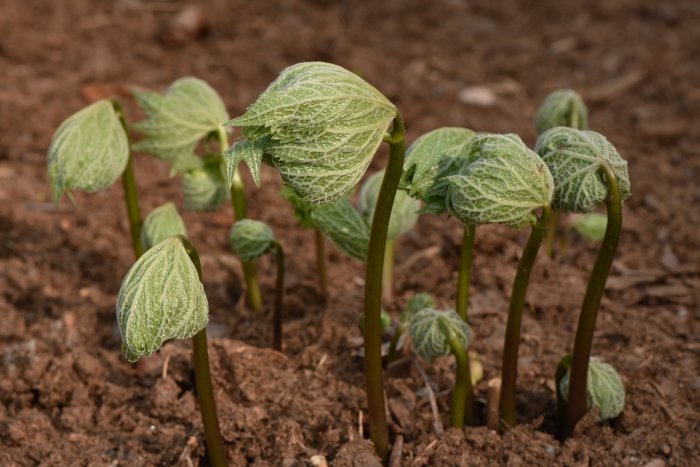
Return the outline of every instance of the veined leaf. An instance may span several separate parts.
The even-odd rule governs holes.
[[[588,128],[588,110],[579,94],[572,90],[568,89],[553,91],[547,96],[534,116],[534,121],[538,134],[541,134],[547,130],[558,126],[562,126],[585,130]]]
[[[229,240],[231,248],[240,259],[245,262],[252,262],[257,260],[266,253],[272,250],[277,241],[271,229],[264,223],[260,221],[249,219],[243,219],[234,223],[230,232]]]
[[[248,167],[255,183],[258,188],[260,185],[260,178],[261,164],[263,156],[266,139],[251,141],[242,138],[233,144],[231,148],[224,152],[223,156],[223,160],[225,167],[226,183],[229,188],[232,186],[235,172],[240,162],[244,161]]]
[[[546,165],[537,154],[527,148],[517,135],[481,135],[476,138],[473,149],[473,161],[464,167],[459,175],[448,177],[450,185],[448,203],[450,211],[465,224],[470,225],[490,223],[502,223],[514,228],[520,228],[536,219],[532,211],[551,203],[554,187],[552,177]]]
[[[452,350],[448,341],[448,336],[452,334],[456,335],[466,351],[470,342],[470,332],[469,327],[454,310],[438,311],[431,308],[424,308],[414,314],[409,326],[409,331],[416,354],[430,362],[439,357],[450,354]]]
[[[326,204],[342,199],[358,182],[366,170],[397,111],[394,105],[373,87],[356,75],[338,66],[321,62],[309,62],[295,65],[284,70],[243,116],[231,120],[227,125],[244,126],[244,137],[251,141],[264,140],[264,153],[270,157],[270,161],[280,172],[285,183],[289,185],[302,200],[314,204]]]
[[[164,95],[154,92],[134,92],[135,97],[148,118],[134,126],[145,135],[144,139],[133,145],[134,150],[146,152],[169,163],[173,174],[200,168],[203,162],[195,153],[195,149],[200,140],[210,133],[217,130],[229,117],[224,105],[216,91],[203,80],[192,77],[185,77],[174,81]]]
[[[185,226],[174,204],[172,203],[166,203],[152,211],[145,219],[141,232],[141,239],[145,249],[147,250],[168,238],[178,235],[186,236],[187,234]]]
[[[304,201],[297,196],[291,188],[284,185],[282,190],[280,193],[281,197],[288,201],[292,205],[295,216],[303,228],[311,229],[316,227],[311,216],[311,212],[314,206]]]
[[[446,211],[445,200],[448,189],[448,183],[445,177],[457,174],[462,166],[469,162],[472,144],[476,135],[473,131],[465,128],[458,128],[447,127],[434,130],[421,136],[407,149],[401,186],[407,190],[411,196],[426,202],[425,212],[440,214]]]
[[[333,203],[313,207],[311,217],[316,227],[342,251],[351,257],[366,262],[370,231],[368,225],[346,197]]]
[[[394,240],[412,229],[418,220],[420,208],[420,201],[412,198],[404,190],[398,190],[395,196],[389,223],[387,237],[388,241]],[[371,225],[377,198],[383,181],[384,171],[382,170],[369,177],[363,185],[360,191],[359,198],[359,209],[368,224]]]
[[[199,169],[195,169],[185,173],[183,180],[184,184],[185,208],[190,211],[215,211],[229,197],[229,191],[226,187],[218,163],[210,164],[206,163]]]
[[[417,312],[427,308],[435,308],[436,304],[434,299],[429,293],[417,293],[409,299],[400,315],[400,321],[402,325],[408,326],[413,317]]]
[[[208,320],[208,305],[205,293],[197,271],[179,237],[171,237],[153,247],[144,253],[131,268],[124,279],[118,295],[116,308],[117,320],[122,338],[122,352],[128,361],[133,362],[158,350],[166,340],[190,338],[206,327]]]
[[[535,149],[548,166],[554,179],[555,187],[553,205],[556,210],[567,212],[588,212],[606,199],[608,192],[605,176],[601,168],[603,163],[609,164],[618,181],[622,199],[627,199],[630,195],[630,182],[626,162],[619,154],[612,144],[601,134],[593,131],[584,131],[563,127],[555,127],[545,132],[538,138]]]
[[[624,385],[619,375],[612,366],[599,360],[599,359],[592,357],[589,362],[586,391],[587,399],[587,405],[589,409],[595,407],[599,408],[601,421],[615,418],[623,411],[625,403],[625,390]],[[570,371],[565,375],[560,382],[559,387],[564,400],[568,400],[570,380]]]
[[[124,172],[129,158],[129,147],[128,138],[121,124],[118,116],[110,100],[100,100],[72,115],[61,124],[54,135],[47,155],[48,171],[54,202],[58,203],[65,192],[69,190],[81,190],[91,193],[106,189]]]

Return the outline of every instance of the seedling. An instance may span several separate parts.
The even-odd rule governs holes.
[[[233,224],[229,239],[232,250],[243,262],[254,263],[263,255],[269,252],[275,254],[277,267],[275,296],[273,314],[273,348],[278,351],[282,351],[282,321],[284,286],[284,252],[271,229],[263,222],[255,220],[243,219]]]
[[[117,298],[116,314],[122,339],[122,353],[129,362],[134,362],[157,351],[166,340],[192,338],[195,378],[210,463],[214,466],[226,466],[227,462],[219,427],[208,360],[206,327],[208,320],[208,305],[202,282],[202,272],[198,253],[192,244],[183,236],[178,235],[162,241],[144,253],[131,268],[124,279]]]
[[[625,403],[625,392],[624,385],[619,375],[612,366],[592,356],[588,369],[586,393],[587,409],[599,408],[599,421],[614,419],[622,413]],[[570,374],[567,367],[571,364],[571,357],[567,356],[562,361],[557,371],[556,379],[557,397],[557,403],[560,408],[565,408],[570,389]]]
[[[531,233],[520,260],[512,290],[506,327],[502,371],[502,385],[499,405],[502,423],[506,427],[514,425],[516,421],[515,395],[517,372],[517,363],[523,310],[530,273],[539,248],[546,231],[554,187],[552,177],[545,163],[533,151],[529,150],[518,136],[512,135],[479,135],[473,143],[471,162],[463,167],[459,175],[449,177],[448,209],[466,225],[501,223],[513,228],[520,229],[529,224],[532,226]],[[541,211],[539,217],[533,213],[537,210]]]
[[[555,209],[565,212],[588,212],[604,201],[607,209],[607,224],[604,237],[588,283],[578,323],[572,358],[566,420],[564,432],[567,436],[587,410],[586,395],[588,368],[596,320],[607,278],[619,241],[622,224],[622,202],[630,196],[630,184],[626,162],[608,140],[599,133],[562,127],[556,127],[545,132],[538,139],[535,149],[549,167],[554,178],[555,186],[553,205]]]
[[[167,238],[178,235],[187,236],[186,228],[173,203],[165,203],[151,212],[145,219],[141,233],[141,240],[146,250],[160,243]]]
[[[184,174],[185,209],[197,211],[214,211],[228,198],[229,186],[235,219],[248,217],[243,182],[237,170],[230,174],[230,183],[228,187],[224,184],[221,162],[222,153],[229,147],[228,135],[222,123],[229,119],[224,103],[214,89],[203,80],[192,77],[184,77],[173,82],[164,95],[154,92],[133,92],[136,99],[148,118],[136,124],[136,128],[146,136],[134,145],[134,149],[151,154],[169,164],[172,175]],[[261,310],[262,302],[254,265],[244,263],[243,268],[249,303],[254,310]],[[212,135],[220,146],[213,157],[200,158],[196,153],[197,147]]]
[[[91,193],[104,190],[113,184],[119,176],[122,176],[124,195],[130,227],[133,251],[137,259],[144,251],[140,239],[141,219],[133,167],[133,156],[129,149],[128,129],[122,107],[117,100],[100,100],[72,115],[61,124],[54,135],[47,155],[48,173],[54,201],[57,205],[65,192],[74,203],[70,190],[79,190]]]
[[[369,239],[365,285],[365,369],[370,422],[370,436],[381,458],[388,456],[388,431],[383,394],[380,320],[383,264],[388,225],[395,194],[402,170],[404,155],[404,130],[402,117],[395,106],[373,87],[356,75],[338,66],[320,62],[308,62],[288,67],[248,109],[244,115],[231,121],[229,125],[244,127],[243,136],[226,154],[225,161],[231,173],[243,159],[254,174],[260,170],[260,163],[263,159],[278,169],[285,184],[291,187],[297,196],[310,204],[326,204],[342,199],[360,180],[382,141],[386,141],[390,147],[389,161],[376,206]]]
[[[436,303],[434,299],[430,294],[424,293],[419,293],[412,296],[407,302],[400,315],[398,324],[391,341],[389,352],[387,359],[389,363],[396,359],[400,339],[403,334],[408,330],[411,320],[417,312],[427,308],[436,308]]]
[[[584,237],[595,242],[601,242],[604,238],[607,225],[607,218],[605,215],[593,212],[593,213],[582,214],[573,218],[569,224],[571,229],[575,230],[579,234]]]

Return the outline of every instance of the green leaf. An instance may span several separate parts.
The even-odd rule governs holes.
[[[603,240],[607,226],[607,216],[597,213],[589,213],[580,216],[574,219],[571,225],[579,234],[595,242],[600,242]]]
[[[342,251],[351,257],[362,261],[366,261],[370,230],[368,225],[363,218],[352,205],[348,199],[345,198],[330,204],[316,206],[312,209],[311,217],[316,227]]]
[[[48,171],[54,202],[58,203],[65,192],[69,190],[79,190],[91,193],[106,189],[124,173],[129,157],[129,145],[127,136],[112,103],[108,100],[101,100],[72,115],[61,124],[54,135],[47,155]]]
[[[554,184],[550,173],[545,163],[534,152],[527,148],[518,135],[479,135],[474,142],[473,153],[473,161],[464,167],[459,175],[447,177],[450,184],[448,204],[451,213],[467,225],[494,223],[502,223],[514,228],[520,228],[536,219],[532,210],[551,204]]]
[[[145,219],[141,232],[141,240],[146,250],[168,238],[178,235],[187,236],[186,228],[174,204],[172,203],[166,203],[152,211]]]
[[[579,94],[572,90],[568,89],[553,91],[547,96],[534,116],[534,123],[538,133],[541,134],[547,130],[558,126],[562,126],[585,130],[588,128],[588,110]]]
[[[630,183],[626,161],[619,154],[612,144],[602,134],[592,131],[584,131],[563,127],[556,127],[545,132],[538,138],[535,149],[548,166],[554,179],[555,187],[553,205],[556,210],[567,212],[587,212],[606,200],[608,190],[602,164],[609,164],[618,181],[622,199],[627,199],[630,195]]]
[[[282,190],[280,193],[281,197],[288,201],[293,207],[295,217],[297,218],[303,228],[309,229],[316,228],[316,227],[311,216],[311,212],[313,208],[313,205],[309,204],[298,197],[291,188],[287,186],[283,186]]]
[[[411,230],[415,225],[419,217],[420,205],[420,201],[414,199],[409,196],[407,192],[400,190],[396,192],[389,223],[387,236],[387,240],[392,241]],[[383,181],[384,171],[382,170],[369,177],[363,185],[360,191],[359,198],[359,209],[368,224],[371,225],[377,198]]]
[[[171,237],[156,245],[144,253],[131,268],[124,279],[118,295],[116,308],[117,320],[122,338],[122,353],[128,361],[133,362],[158,350],[164,342],[170,339],[183,339],[191,337],[206,327],[208,320],[208,304],[204,289],[195,266],[188,255],[179,237]]]
[[[300,198],[312,204],[327,204],[341,199],[356,185],[363,175],[397,112],[395,106],[373,87],[356,75],[338,66],[321,62],[306,62],[286,68],[249,109],[244,115],[230,121],[227,125],[244,126],[244,137],[251,141],[265,140],[264,153],[270,157],[270,161],[280,172],[285,183],[292,187]]]
[[[416,354],[430,362],[439,357],[450,354],[452,351],[448,341],[449,334],[454,332],[466,350],[470,342],[470,332],[469,327],[454,310],[438,311],[431,308],[426,308],[415,313],[409,326],[409,331]]]
[[[277,243],[277,241],[271,229],[264,223],[260,221],[248,219],[243,219],[234,223],[230,232],[229,241],[231,247],[235,254],[244,262],[252,262],[257,260],[263,255],[273,249]]]
[[[402,311],[399,319],[402,324],[408,326],[413,317],[417,312],[427,308],[435,308],[436,303],[433,297],[427,293],[419,293],[412,296],[407,302],[403,310]]]
[[[625,390],[624,385],[619,375],[612,366],[599,360],[599,359],[592,357],[589,362],[586,391],[587,399],[587,405],[589,409],[595,407],[600,410],[600,421],[616,418],[623,411],[625,403]],[[568,400],[570,377],[570,371],[565,375],[560,382],[560,390],[564,400]]]
[[[381,332],[384,333],[391,325],[391,317],[386,311],[382,309],[380,313],[380,320]],[[362,334],[364,334],[365,317],[362,313],[358,318],[358,326]]]
[[[225,167],[226,183],[229,188],[232,186],[235,172],[240,162],[244,161],[248,167],[255,183],[258,188],[260,185],[260,179],[261,163],[263,156],[266,139],[262,139],[254,141],[250,141],[243,138],[234,143],[232,147],[223,153],[223,160]]]
[[[421,136],[407,149],[401,186],[407,190],[411,196],[426,202],[425,212],[440,214],[446,211],[445,200],[448,189],[448,183],[445,177],[457,174],[462,166],[466,164],[470,159],[472,144],[476,135],[473,131],[465,128],[458,128],[447,127],[434,130]]]
[[[183,176],[185,201],[184,205],[186,210],[193,211],[213,211],[219,208],[222,203],[228,199],[229,191],[225,185],[218,163],[206,163],[202,168],[189,171]]]
[[[185,77],[174,81],[164,95],[154,92],[134,92],[134,96],[148,118],[136,124],[135,128],[144,133],[145,138],[133,145],[133,149],[149,153],[171,165],[171,173],[181,173],[201,167],[202,161],[195,153],[195,149],[202,138],[214,131],[218,131],[224,121],[228,120],[229,116],[221,99],[214,89],[203,80],[192,77]]]

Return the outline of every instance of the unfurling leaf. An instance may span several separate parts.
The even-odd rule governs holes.
[[[420,201],[412,198],[404,190],[398,190],[395,196],[389,223],[387,237],[388,241],[394,240],[412,229],[418,220],[420,207]],[[360,191],[359,198],[359,209],[366,221],[370,226],[372,221],[377,198],[383,181],[384,171],[382,170],[369,177],[363,185]]]
[[[244,262],[252,262],[257,260],[263,255],[273,249],[277,241],[271,229],[264,223],[260,221],[248,219],[244,219],[235,222],[231,229],[229,239],[230,245],[235,254]]]
[[[581,235],[593,241],[598,242],[603,240],[607,226],[607,216],[597,213],[588,213],[579,216],[571,222],[571,226]]]
[[[58,203],[65,192],[69,190],[79,190],[91,193],[106,189],[124,172],[129,158],[129,147],[128,138],[121,124],[117,113],[109,100],[101,100],[72,115],[61,124],[54,135],[47,155],[48,171],[54,202]]]
[[[614,368],[610,365],[595,358],[591,358],[588,368],[586,394],[587,396],[587,405],[589,409],[596,407],[600,410],[600,421],[616,418],[623,411],[625,403],[625,392],[624,385],[620,377]],[[560,380],[559,387],[564,400],[568,400],[570,377],[570,371]]]
[[[215,211],[228,197],[229,191],[226,187],[220,170],[218,164],[205,164],[201,168],[192,170],[186,173],[183,178],[185,201],[184,205],[186,210],[193,211]]]
[[[208,305],[206,296],[196,268],[189,256],[180,237],[171,237],[156,245],[144,253],[131,268],[124,279],[118,295],[116,308],[117,320],[122,338],[122,353],[128,361],[133,362],[158,350],[166,340],[190,338],[206,327],[208,320]]]
[[[452,213],[466,225],[472,225],[490,223],[502,223],[514,228],[519,228],[534,221],[535,217],[532,210],[551,204],[554,185],[551,175],[546,165],[537,154],[527,148],[518,135],[479,135],[474,142],[472,162],[463,167],[459,175],[449,177],[448,207]]]
[[[476,135],[471,129],[446,127],[434,130],[421,136],[407,149],[401,186],[409,191],[410,196],[421,200],[426,203],[425,212],[440,214],[446,211],[445,200],[448,189],[448,183],[445,177],[457,174],[462,166],[470,160],[471,148]]]
[[[416,354],[425,359],[431,361],[438,357],[450,354],[452,350],[448,340],[449,335],[453,334],[458,338],[465,350],[466,350],[470,342],[470,332],[469,327],[454,310],[438,311],[431,308],[426,308],[415,313],[409,326],[409,331]]]
[[[373,87],[356,75],[338,66],[321,62],[309,62],[295,65],[285,69],[248,109],[244,115],[230,121],[228,125],[244,127],[243,136],[250,141],[263,141],[264,153],[281,173],[284,182],[290,186],[301,199],[313,204],[326,204],[342,199],[360,180],[382,140],[397,111],[394,105]]]
[[[185,226],[174,204],[172,203],[166,203],[152,211],[145,219],[141,232],[141,240],[145,249],[147,250],[166,239],[178,235],[186,236],[187,234]]]
[[[294,211],[295,216],[303,228],[310,229],[315,228],[315,225],[311,216],[311,212],[314,206],[304,201],[297,196],[291,188],[287,186],[283,186],[280,195],[291,204]]]
[[[370,233],[369,226],[359,213],[352,205],[348,199],[344,198],[333,203],[312,207],[311,218],[318,229],[342,251],[351,257],[362,261],[366,261]]]
[[[408,300],[401,313],[399,318],[402,325],[408,326],[412,318],[417,312],[427,308],[435,308],[436,303],[433,297],[427,293],[417,293]]]
[[[587,130],[588,126],[588,110],[580,96],[575,91],[568,89],[553,91],[545,99],[535,114],[534,119],[534,124],[539,135],[548,130],[558,126],[562,126],[574,128],[581,130]]]
[[[608,163],[617,179],[622,199],[627,199],[630,195],[630,182],[626,162],[619,154],[612,144],[601,134],[593,131],[584,131],[563,127],[555,127],[545,132],[538,138],[535,149],[548,166],[554,179],[555,187],[553,205],[556,210],[567,212],[588,212],[607,198],[608,190],[602,164]]]
[[[134,126],[145,135],[144,139],[133,145],[134,150],[144,151],[170,164],[172,173],[181,173],[201,167],[202,161],[195,153],[196,147],[201,139],[210,133],[219,130],[222,124],[230,118],[221,99],[214,89],[203,80],[192,77],[184,77],[173,82],[164,95],[154,92],[134,92],[134,96],[148,117]]]
[[[260,187],[260,178],[261,164],[263,156],[266,139],[252,141],[241,139],[233,144],[231,148],[224,152],[223,157],[223,161],[225,166],[226,180],[226,185],[230,188],[233,183],[235,172],[240,162],[244,160],[250,171],[256,186]]]

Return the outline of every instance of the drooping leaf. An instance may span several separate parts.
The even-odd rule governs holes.
[[[411,196],[421,200],[426,203],[425,212],[440,214],[446,212],[445,199],[448,189],[448,184],[446,177],[457,174],[462,166],[470,160],[471,148],[476,135],[471,129],[446,127],[434,130],[421,136],[407,149],[401,186],[408,191]]]
[[[418,220],[420,208],[420,201],[412,198],[403,189],[396,192],[389,223],[387,237],[388,241],[394,240],[412,229]],[[371,225],[377,198],[383,181],[384,171],[382,170],[369,177],[363,185],[359,194],[359,209],[367,223]]]
[[[436,304],[435,300],[430,294],[422,292],[414,295],[408,300],[401,313],[400,318],[400,322],[407,327],[413,317],[417,312],[427,308],[435,308]]]
[[[263,222],[250,219],[243,219],[234,223],[230,232],[229,239],[230,246],[236,255],[244,262],[252,262],[257,260],[266,253],[272,250],[276,243],[276,239],[271,229]]]
[[[304,201],[297,196],[291,188],[287,186],[283,186],[280,195],[292,205],[295,216],[303,228],[311,229],[316,227],[311,216],[311,212],[314,206]]]
[[[581,235],[595,242],[599,242],[603,240],[607,226],[607,216],[597,213],[588,213],[586,214],[580,215],[572,221],[571,226]]]
[[[145,249],[147,250],[166,239],[178,235],[186,236],[187,234],[185,226],[174,204],[169,202],[162,205],[152,211],[146,218],[143,224],[141,232],[141,240]]]
[[[213,211],[219,208],[222,203],[228,199],[229,191],[226,187],[218,163],[206,163],[200,168],[186,172],[183,178],[185,201],[184,205],[186,210],[193,211]]]
[[[587,400],[587,405],[589,409],[595,407],[600,410],[600,421],[616,418],[623,411],[625,403],[625,392],[624,385],[619,375],[612,366],[599,360],[599,359],[592,357],[589,362],[586,390]],[[570,380],[570,371],[560,380],[560,390],[564,400],[568,400]]]
[[[535,114],[534,119],[534,123],[538,133],[541,134],[547,130],[558,126],[562,126],[574,128],[581,130],[587,130],[588,126],[588,110],[579,94],[572,90],[568,89],[553,91],[545,99]]]
[[[251,141],[264,140],[264,153],[270,157],[270,161],[280,172],[285,183],[289,185],[301,199],[312,204],[326,204],[343,198],[360,180],[397,112],[395,106],[373,87],[356,75],[339,66],[321,62],[306,62],[285,69],[243,116],[231,120],[228,124],[244,127],[244,137]]]
[[[116,308],[117,320],[122,338],[122,353],[128,361],[133,362],[158,350],[166,340],[190,338],[206,327],[208,320],[208,305],[205,293],[197,271],[179,237],[171,237],[156,245],[144,253],[131,268],[124,279],[118,295]]]
[[[201,139],[210,133],[219,129],[229,116],[221,99],[214,89],[203,80],[192,77],[184,77],[173,82],[164,95],[154,92],[133,92],[136,99],[148,117],[134,126],[145,135],[144,139],[133,145],[134,150],[146,152],[170,164],[172,173],[181,173],[201,167],[202,161],[195,153],[195,149]]]
[[[250,141],[245,139],[241,139],[234,143],[232,147],[223,153],[223,158],[225,169],[227,186],[231,187],[236,169],[241,161],[245,162],[250,171],[256,186],[260,187],[260,176],[261,166],[265,145],[267,139],[261,139],[254,141]]]
[[[536,219],[532,211],[551,203],[554,185],[551,175],[546,165],[538,155],[526,147],[517,135],[479,135],[474,142],[473,151],[473,161],[462,168],[460,174],[448,177],[449,182],[448,205],[450,212],[467,225],[491,223],[502,223],[518,229]]]
[[[366,261],[370,230],[368,225],[346,197],[331,204],[316,206],[312,209],[311,217],[316,227],[342,251],[351,257],[362,261]]]
[[[605,175],[602,169],[603,162],[609,164],[618,181],[622,199],[627,199],[630,195],[630,182],[626,162],[619,154],[612,144],[601,134],[593,131],[584,131],[563,127],[555,127],[545,132],[538,138],[535,149],[548,166],[554,179],[555,187],[553,205],[556,210],[567,212],[588,212],[606,199],[608,192]]]
[[[470,342],[470,332],[469,327],[454,310],[437,311],[431,308],[424,308],[414,314],[409,326],[409,331],[416,354],[430,362],[439,357],[450,354],[452,350],[448,341],[448,336],[453,333],[459,340],[466,351]]]
[[[79,190],[91,193],[106,189],[124,173],[129,157],[129,146],[128,139],[112,103],[108,100],[100,100],[72,115],[61,124],[54,135],[47,155],[48,171],[54,202],[58,203],[65,192],[71,190]]]

